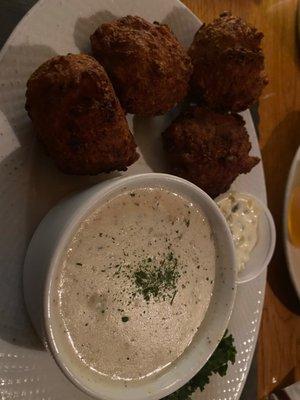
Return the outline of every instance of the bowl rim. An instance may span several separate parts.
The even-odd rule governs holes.
[[[214,200],[208,194],[191,182],[179,177],[173,175],[161,173],[146,173],[117,178],[107,181],[102,182],[88,189],[88,191],[98,186],[98,190],[90,196],[88,200],[79,205],[71,218],[63,228],[63,232],[52,255],[47,272],[44,286],[43,297],[43,327],[46,341],[46,345],[59,368],[69,380],[83,392],[99,400],[116,400],[131,399],[132,395],[123,393],[122,398],[113,395],[112,389],[112,396],[107,396],[102,393],[96,393],[88,383],[87,378],[83,384],[76,374],[68,368],[65,362],[65,356],[59,352],[53,332],[50,314],[51,287],[60,258],[75,229],[80,223],[102,199],[106,195],[108,196],[129,183],[142,180],[137,187],[147,187],[152,179],[156,179],[159,186],[163,187],[164,183],[176,184],[181,186],[183,194],[191,191],[198,194],[197,195],[202,201],[206,202],[222,224],[224,229],[227,242],[226,244],[231,262],[231,267],[233,279],[231,283],[232,288],[230,300],[226,305],[227,312],[224,313],[224,320],[219,333],[218,338],[206,358],[205,362],[208,360],[220,341],[228,325],[233,308],[235,300],[237,286],[234,247],[231,234],[225,219]],[[148,384],[138,383],[141,393],[139,399],[148,400],[157,400],[166,396],[175,391],[186,383],[204,366],[193,363],[186,374],[177,374],[176,380],[160,388],[154,393],[147,392],[142,388]],[[175,369],[181,357],[179,357],[167,368]],[[131,390],[126,387],[126,391]]]

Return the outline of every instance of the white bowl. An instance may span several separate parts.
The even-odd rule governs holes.
[[[243,192],[241,195],[250,199],[254,199],[254,200],[258,206],[260,213],[258,223],[257,242],[251,253],[248,261],[245,265],[244,269],[237,274],[237,283],[240,284],[248,282],[254,279],[264,272],[270,262],[274,252],[276,240],[276,231],[274,221],[271,213],[266,204],[253,195]],[[219,196],[215,200],[217,201],[222,199],[228,195],[226,193]]]
[[[299,269],[300,261],[300,248],[295,246],[291,241],[289,237],[288,221],[289,217],[289,208],[292,194],[293,190],[296,186],[300,185],[300,145],[294,157],[290,170],[285,193],[284,211],[283,218],[283,235],[288,268],[289,268],[290,275],[295,288],[300,300],[300,267]],[[299,19],[300,17],[300,1],[299,3]],[[299,28],[299,34],[300,32],[300,26]]]
[[[43,220],[36,231],[29,246],[25,261],[24,272],[24,291],[27,308],[36,329],[45,344],[54,357],[58,365],[66,376],[83,391],[96,398],[104,400],[152,400],[159,399],[173,392],[190,380],[205,364],[220,341],[228,324],[234,303],[236,288],[236,274],[234,250],[232,239],[225,220],[214,201],[204,192],[192,183],[171,175],[150,173],[104,182],[65,200],[52,209]],[[180,357],[160,374],[156,375],[152,378],[142,380],[138,383],[129,384],[124,388],[124,382],[103,378],[93,381],[87,379],[82,370],[78,370],[74,367],[54,330],[54,320],[51,307],[50,296],[54,278],[61,256],[81,221],[99,204],[125,190],[131,190],[140,187],[162,187],[182,195],[201,207],[212,227],[215,237],[217,250],[220,256],[217,261],[214,290],[207,313],[191,344]]]

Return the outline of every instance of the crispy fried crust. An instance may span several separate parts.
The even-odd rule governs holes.
[[[64,56],[57,56],[47,61],[34,72],[28,81],[26,97],[26,108],[35,128],[38,138],[43,144],[47,152],[51,156],[62,171],[72,174],[95,174],[117,170],[123,170],[137,160],[136,145],[130,132],[122,109],[104,69],[95,59],[86,55],[70,55]]]
[[[200,107],[191,106],[183,115],[179,116],[163,134],[163,138],[164,148],[166,152],[174,173],[187,179],[196,184],[214,198],[221,193],[226,191],[237,176],[241,173],[247,173],[259,162],[259,158],[249,156],[249,152],[251,148],[248,135],[244,126],[244,120],[238,114],[226,115],[216,113]]]
[[[233,16],[229,13],[224,13],[210,24],[203,24],[198,31],[188,52],[192,60],[194,70],[191,81],[191,86],[193,94],[210,108],[221,111],[229,111],[238,112],[244,110],[257,101],[267,81],[264,71],[264,56],[260,46],[263,34],[239,18]]]
[[[150,23],[137,16],[127,16],[100,26],[91,37],[91,42],[93,54],[105,68],[113,84],[122,105],[126,112],[143,116],[152,116],[162,114],[170,110],[185,97],[188,91],[188,84],[192,69],[190,59],[182,46],[175,37],[168,26],[157,23]]]

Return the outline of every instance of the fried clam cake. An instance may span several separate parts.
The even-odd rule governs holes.
[[[178,117],[162,134],[164,147],[172,172],[191,181],[208,193],[211,197],[215,197],[228,190],[230,186],[239,174],[250,172],[253,167],[259,162],[259,158],[249,155],[251,146],[243,118],[237,114],[220,114],[201,107],[191,106]]]
[[[57,56],[45,62],[34,72],[27,83],[26,102],[26,108],[31,119],[38,138],[48,154],[62,171],[66,173],[82,175],[93,175],[103,172],[109,172],[115,170],[124,170],[138,159],[135,141],[129,129],[124,113],[116,96],[111,83],[104,69],[94,58],[84,54],[76,55],[70,54],[66,56]]]
[[[219,17],[210,23],[202,25],[195,35],[193,42],[188,50],[193,66],[193,74],[191,80],[191,89],[196,99],[201,101],[210,108],[220,111],[227,111],[238,112],[246,109],[257,101],[268,81],[264,69],[264,56],[261,44],[264,34],[240,18],[232,15],[228,12],[224,12]]]
[[[174,35],[168,26],[157,22],[151,23],[138,16],[127,16],[101,25],[91,37],[93,55],[102,63],[111,79],[121,103],[126,112],[143,116],[153,116],[163,114],[175,107],[187,94],[189,86],[189,81],[192,70],[191,61],[184,48]]]

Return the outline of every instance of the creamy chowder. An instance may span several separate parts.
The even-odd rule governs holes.
[[[66,346],[73,355],[73,362],[94,373],[114,379],[129,381],[138,380],[153,375],[169,365],[181,355],[191,342],[206,313],[211,298],[215,276],[216,252],[213,233],[209,223],[200,208],[178,194],[159,188],[142,188],[120,194],[98,207],[81,223],[68,246],[58,268],[52,302],[53,311],[57,316]]]

